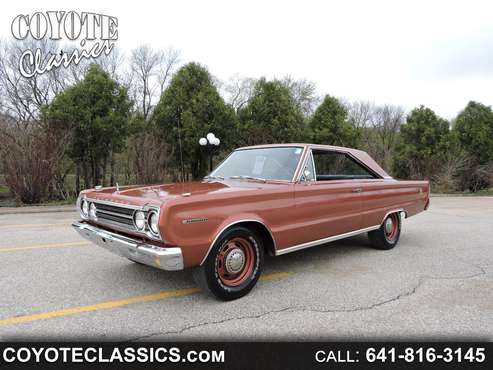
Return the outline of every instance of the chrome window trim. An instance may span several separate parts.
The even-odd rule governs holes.
[[[317,172],[314,160],[313,153],[312,149],[310,147],[310,156],[312,161],[314,174],[314,180],[316,183],[317,179]]]
[[[270,229],[263,222],[256,219],[240,219],[242,220],[235,221],[231,223],[230,223],[221,229],[216,235],[214,239],[210,245],[205,255],[199,265],[202,266],[205,261],[207,258],[212,248],[218,239],[222,234],[225,231],[230,227],[236,224],[246,222],[254,222],[260,224],[265,227],[268,231],[273,241],[274,247],[275,252],[276,250],[276,242],[274,237]]]
[[[348,151],[341,150],[335,149],[331,149],[317,148],[309,147],[308,149],[312,157],[313,162],[314,166],[315,174],[316,176],[316,166],[314,160],[313,153],[313,149],[322,151],[339,153],[342,154],[347,155],[350,159],[354,161],[364,169],[376,178],[373,179],[385,179],[389,178],[392,179],[392,177],[383,177],[371,169]],[[319,182],[326,181],[324,182],[333,181],[335,180],[326,180],[318,181],[315,175],[315,182]],[[296,182],[300,182],[302,173],[300,173]],[[304,159],[303,168],[306,164],[308,156]],[[350,179],[353,180],[373,180],[371,179]]]
[[[303,174],[303,170],[305,167],[310,153],[311,156],[312,154],[312,148],[308,147],[305,147],[305,149],[308,153],[309,150],[309,154],[305,155],[305,157],[300,161],[302,162],[301,169],[297,175],[293,180],[294,183],[298,183],[301,182],[301,178]],[[315,169],[315,164],[314,167]],[[315,170],[316,172],[316,169]]]
[[[301,145],[281,145],[277,146],[273,144],[272,146],[260,147],[247,147],[236,149],[223,159],[220,163],[214,170],[209,173],[209,176],[214,176],[213,173],[219,169],[224,163],[234,152],[248,150],[262,149],[279,148],[297,148],[302,149],[302,154],[301,152],[300,158],[296,166],[291,180],[275,179],[267,179],[267,181],[275,181],[289,183],[294,183],[299,174],[300,163],[305,161],[304,156],[307,150],[307,146]]]
[[[307,154],[305,159],[304,159],[302,168],[300,174],[299,178],[299,182],[305,182],[309,183],[312,182],[316,182],[316,169],[314,161],[312,149],[310,148],[308,148],[309,153]],[[302,180],[302,179],[304,175],[304,170],[308,164],[309,158],[311,158],[313,166],[313,173],[314,177],[313,180],[308,181],[306,180]]]
[[[306,155],[308,148],[307,146],[302,147],[300,146],[293,146],[299,148],[303,148],[300,158],[296,167],[292,178],[290,182],[293,183],[297,182],[294,180],[298,178],[299,178],[302,171],[302,168],[304,168],[304,164],[306,161],[306,159],[307,155]],[[303,163],[303,166],[300,165]]]

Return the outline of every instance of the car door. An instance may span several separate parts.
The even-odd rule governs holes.
[[[303,169],[301,181],[295,184],[295,199],[297,223],[296,231],[298,244],[304,243],[338,235],[360,229],[362,225],[362,213],[361,188],[359,184],[359,179],[354,179],[351,173],[352,160],[346,153],[330,150],[313,149],[308,156]]]

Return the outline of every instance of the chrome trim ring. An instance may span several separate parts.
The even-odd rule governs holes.
[[[146,220],[148,227],[149,231],[155,236],[159,236],[159,214],[156,210],[152,209],[148,212],[147,216],[147,220]],[[151,225],[151,218],[154,214],[157,218],[157,231],[154,231]]]
[[[134,225],[137,231],[142,232],[144,232],[146,228],[146,214],[141,210],[137,210],[133,213],[133,217],[132,217]],[[139,227],[138,222],[138,221],[141,222],[141,227]]]
[[[79,214],[83,220],[88,220],[89,218],[89,213],[90,203],[86,197],[81,197],[83,198],[78,198],[78,210]],[[83,212],[83,207],[84,203],[87,203],[88,205],[88,212],[86,213]]]

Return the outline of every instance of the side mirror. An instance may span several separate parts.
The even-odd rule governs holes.
[[[313,179],[311,177],[311,171],[310,171],[307,169],[305,169],[302,174],[301,179],[300,178],[301,182],[303,182],[308,183],[313,181]]]

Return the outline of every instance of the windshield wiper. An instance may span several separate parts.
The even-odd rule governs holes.
[[[205,180],[210,179],[215,179],[224,180],[224,177],[220,176],[213,176],[207,175],[209,176],[205,176],[203,179]]]
[[[266,181],[266,179],[258,177],[242,175],[238,175],[234,176],[230,176],[229,178],[234,179],[244,179],[249,180],[260,181],[265,183]]]

